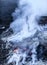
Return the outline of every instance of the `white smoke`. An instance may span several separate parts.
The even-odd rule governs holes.
[[[16,42],[16,41],[22,41],[24,39],[35,35],[34,34],[36,33],[37,30],[40,30],[40,26],[38,25],[37,19],[39,19],[40,18],[40,16],[46,16],[47,15],[47,0],[27,0],[27,1],[26,0],[19,0],[18,8],[13,12],[12,16],[13,16],[14,21],[10,24],[10,28],[12,28],[14,32],[14,34],[8,37],[7,37],[7,40],[9,42],[9,41]],[[35,65],[36,58],[35,57],[37,56],[34,53],[36,53],[36,45],[33,45],[33,49],[32,49],[32,61],[33,61],[33,65]],[[17,57],[17,55],[16,54],[13,54],[13,56],[11,57],[10,60],[8,61],[9,63],[13,61],[13,59],[15,57],[15,60],[14,61],[16,61],[17,62],[17,65],[18,65],[19,59],[20,59],[20,57]],[[16,59],[16,56],[18,59]],[[35,43],[34,44],[35,44]],[[34,47],[35,46],[35,47]],[[22,53],[21,53],[22,54]],[[18,60],[18,61],[17,61]]]
[[[23,58],[23,61],[22,59],[21,63],[25,63],[25,60],[27,55],[24,51],[23,54],[20,48],[18,51],[18,48],[14,54],[13,52],[13,54],[8,61],[7,64],[9,64],[13,62],[13,64],[13,65],[19,65],[21,59]],[[16,64],[14,64],[15,63],[16,61]]]
[[[34,35],[38,28],[40,31],[40,28],[38,24],[36,23],[38,23],[37,20],[38,18],[39,20],[40,16],[44,16],[45,15],[46,17],[47,13],[47,0],[26,0],[28,1],[24,0],[19,0],[18,8],[12,13],[12,14],[14,21],[10,24],[10,28],[12,28],[14,32],[14,34],[8,37],[7,36],[7,41],[14,41],[12,42],[17,41],[21,41],[26,38]]]
[[[47,0],[26,0],[28,1],[24,0],[19,0],[19,5],[17,6],[19,6],[12,15],[14,20],[10,25],[10,28],[12,28],[14,32],[14,34],[6,39],[9,41],[19,41],[23,40],[23,39],[28,37],[33,36],[37,29],[39,29],[39,27],[37,23],[37,18],[41,17],[39,16],[47,15]],[[17,33],[17,34],[16,35],[16,33]]]

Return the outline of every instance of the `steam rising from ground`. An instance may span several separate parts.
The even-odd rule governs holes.
[[[12,41],[12,42],[19,42],[19,41],[22,41],[24,39],[29,37],[33,37],[37,30],[41,31],[44,28],[42,27],[42,29],[40,28],[40,26],[38,25],[38,20],[39,20],[40,16],[47,16],[47,0],[27,0],[27,1],[26,0],[19,0],[18,8],[12,13],[13,19],[15,20],[10,24],[10,27],[13,30],[14,34],[11,35],[12,35],[6,38],[6,40],[9,42],[9,41]],[[35,42],[33,46],[32,53],[33,55],[32,56],[33,65],[35,65],[36,58],[35,57],[36,57],[36,45],[35,45]],[[10,60],[9,60],[10,62],[12,61],[10,57]],[[17,57],[17,56],[13,54],[14,55],[14,58],[16,56]],[[13,56],[12,56],[12,59],[13,59]],[[39,43],[37,42],[38,44],[37,44],[38,45]],[[5,38],[4,38],[5,39]],[[34,53],[35,53],[35,54]],[[19,57],[18,57],[19,58]],[[11,60],[11,61],[10,61]],[[17,65],[18,65],[18,64]]]
[[[14,34],[6,39],[8,39],[8,41],[14,41],[19,40],[20,41],[25,38],[32,36],[33,36],[37,29],[40,29],[37,23],[38,23],[37,18],[38,20],[40,16],[44,16],[47,15],[47,5],[46,7],[47,3],[47,0],[34,0],[36,1],[32,0],[26,0],[28,1],[24,0],[19,0],[19,6],[15,11],[15,13],[14,11],[12,15],[14,20],[13,23],[10,24],[10,28],[12,28],[14,32]]]

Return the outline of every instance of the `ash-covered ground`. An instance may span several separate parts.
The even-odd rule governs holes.
[[[7,0],[9,1],[4,0],[3,2],[3,0],[0,2],[1,4],[1,9],[0,7],[1,12],[0,19],[0,65],[47,65],[47,0],[35,0],[37,1],[31,0],[29,0],[25,1],[27,0],[22,0],[16,1],[18,0],[12,1],[14,0]]]

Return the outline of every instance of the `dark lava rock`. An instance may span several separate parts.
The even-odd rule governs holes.
[[[40,44],[39,44],[36,51],[37,51],[37,56],[38,60],[41,59],[44,61],[47,61],[47,49],[44,45]]]
[[[0,38],[11,36],[9,35],[13,34],[13,30],[11,28],[9,29],[8,30],[3,32],[0,36],[2,37]]]
[[[39,19],[38,23],[39,25],[43,25],[47,24],[47,16],[41,16]]]
[[[4,64],[5,63],[7,58],[9,55],[10,48],[8,47],[7,49],[6,46],[7,45],[4,41],[0,40],[0,64]]]

